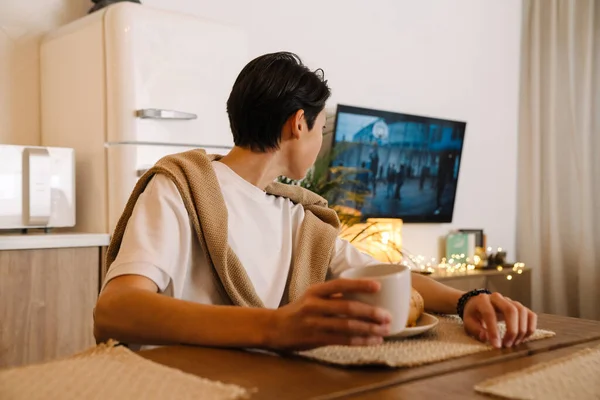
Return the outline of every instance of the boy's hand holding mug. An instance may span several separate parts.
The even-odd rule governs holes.
[[[328,345],[369,345],[382,343],[383,337],[401,332],[405,328],[408,316],[411,293],[411,279],[410,270],[405,266],[383,264],[362,268],[351,269],[342,273],[342,278],[311,286],[300,299],[274,311],[272,328],[267,339],[267,347],[278,350],[299,350]]]

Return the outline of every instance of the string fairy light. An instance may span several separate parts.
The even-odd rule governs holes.
[[[472,271],[476,270],[481,261],[481,257],[475,256],[471,259],[462,254],[454,254],[447,258],[443,257],[439,262],[434,258],[426,257],[422,255],[414,255],[403,251],[404,258],[401,264],[405,265],[417,271],[432,273],[443,276],[454,275],[467,275]],[[521,276],[525,267],[525,263],[517,262],[512,267],[510,273],[506,275],[506,279],[510,281],[514,279],[513,272]],[[501,272],[506,269],[502,266],[497,266],[496,270]]]
[[[402,247],[401,228],[402,224],[401,220],[383,219],[368,219],[369,225],[358,224],[347,231],[343,237],[354,237],[351,241],[356,247],[383,262],[395,263],[407,266],[412,270],[441,276],[456,275],[468,275],[483,265],[485,261],[492,261],[491,267],[496,262],[503,262],[506,253],[502,247],[497,247],[498,254],[494,255],[492,246],[487,247],[486,251],[482,249],[472,256],[468,256],[463,253],[450,255],[439,260],[434,257],[413,254]],[[525,263],[517,262],[507,272],[506,279],[510,281],[516,276],[522,274],[525,267]],[[501,264],[494,267],[499,272],[503,272],[505,267]],[[496,256],[502,255],[501,261]]]

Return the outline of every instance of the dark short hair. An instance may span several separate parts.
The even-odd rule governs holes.
[[[325,104],[331,93],[321,69],[310,71],[296,54],[288,52],[278,52],[257,57],[245,66],[235,81],[227,103],[227,110],[235,145],[255,151],[262,152],[279,148],[282,128],[289,117],[299,110],[304,110],[308,128],[313,129],[316,117],[324,109]]]

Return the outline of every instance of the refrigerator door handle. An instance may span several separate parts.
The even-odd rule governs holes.
[[[136,111],[136,117],[144,119],[160,119],[183,120],[190,120],[197,119],[197,114],[173,110],[155,109],[150,108],[148,109],[141,109]]]

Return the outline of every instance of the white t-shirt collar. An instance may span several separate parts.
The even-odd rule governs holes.
[[[218,168],[223,177],[225,182],[221,182],[223,183],[232,184],[239,188],[241,192],[249,196],[254,200],[263,202],[268,200],[268,195],[265,191],[254,185],[249,182],[240,176],[227,165],[219,161],[212,161],[213,168]]]

